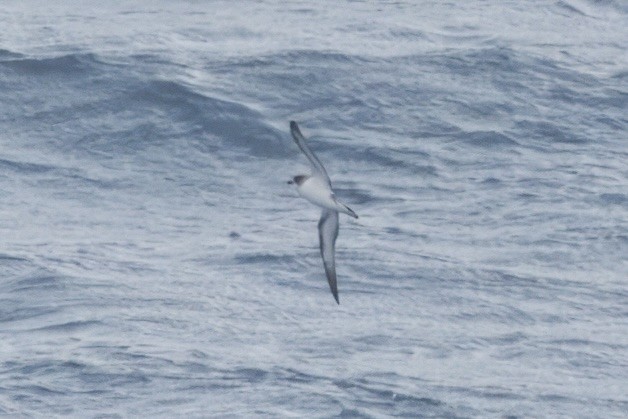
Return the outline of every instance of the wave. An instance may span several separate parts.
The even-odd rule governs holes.
[[[0,170],[4,169],[9,170],[16,173],[47,173],[55,170],[56,169],[53,165],[35,163],[15,161],[6,159],[0,159]]]
[[[0,49],[0,60],[12,59],[16,59],[22,57],[22,55],[5,49]]]
[[[576,144],[586,143],[587,139],[578,134],[574,133],[571,129],[556,124],[551,122],[541,121],[534,121],[525,119],[518,122],[514,125],[518,130],[525,132],[528,138],[539,140],[547,144],[557,143]]]
[[[67,77],[73,77],[82,74],[88,73],[96,68],[99,63],[96,59],[96,55],[90,53],[62,55],[62,56],[47,58],[27,58],[5,50],[6,54],[0,51],[0,58],[8,57],[10,58],[0,61],[0,65],[14,70],[23,76],[36,76],[53,75]]]
[[[264,157],[284,157],[292,154],[285,146],[285,133],[273,128],[263,115],[244,104],[201,93],[194,87],[177,80],[166,79],[153,75],[138,74],[133,64],[115,65],[107,63],[93,53],[64,55],[52,58],[16,58],[0,61],[0,72],[7,76],[2,82],[4,94],[10,97],[16,85],[20,85],[24,96],[38,98],[43,94],[59,98],[39,107],[36,101],[28,110],[18,109],[7,111],[7,117],[16,125],[40,128],[51,132],[60,131],[60,135],[50,135],[55,141],[55,147],[71,152],[82,151],[93,154],[123,155],[145,149],[150,145],[163,144],[182,139],[201,146],[211,153],[234,149],[247,149],[252,155]],[[4,159],[3,164],[10,164]]]
[[[263,121],[264,117],[260,113],[249,108],[242,104],[204,95],[193,91],[188,87],[175,81],[163,80],[151,80],[138,85],[126,92],[126,100],[136,103],[148,111],[162,110],[167,113],[170,122],[185,123],[191,128],[186,134],[197,134],[214,137],[222,140],[224,145],[247,148],[254,154],[260,156],[287,156],[283,134],[274,129],[267,123]]]
[[[486,148],[511,148],[519,145],[515,140],[504,134],[494,131],[475,131],[471,132],[465,132],[457,134],[453,136],[455,140],[472,146]]]

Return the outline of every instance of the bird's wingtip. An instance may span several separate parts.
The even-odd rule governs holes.
[[[303,134],[302,134],[298,125],[295,121],[290,121],[290,129],[293,134],[293,135],[297,135],[301,137],[303,137]]]
[[[359,217],[353,210],[348,207],[345,206],[349,212],[349,214],[347,215],[349,215],[355,219],[358,219]]]

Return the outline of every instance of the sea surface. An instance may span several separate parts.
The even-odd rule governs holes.
[[[2,1],[0,16],[0,416],[13,418],[240,417],[626,418],[628,411],[628,5],[624,0],[436,1],[53,1]],[[320,210],[301,198],[287,180],[310,169],[289,134],[289,120],[295,120],[326,167],[338,197],[360,215],[358,221],[342,215],[336,253],[340,306],[330,294],[319,252],[317,226]]]

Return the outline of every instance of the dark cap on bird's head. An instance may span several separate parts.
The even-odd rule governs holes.
[[[293,180],[288,181],[288,184],[291,184],[296,183],[299,187],[308,177],[309,179],[309,176],[303,175],[298,175],[294,177]]]

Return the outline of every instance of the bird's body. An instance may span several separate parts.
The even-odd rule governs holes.
[[[308,159],[312,167],[312,174],[295,176],[293,181],[287,182],[296,184],[298,193],[304,198],[323,209],[318,225],[320,245],[320,249],[329,285],[335,300],[339,304],[335,266],[335,244],[339,228],[339,220],[338,213],[342,212],[357,219],[357,214],[348,207],[337,200],[331,186],[331,182],[324,167],[308,146],[296,123],[292,120],[290,123],[291,133],[296,143]]]
[[[349,208],[338,202],[329,184],[319,177],[309,176],[302,183],[297,185],[297,190],[299,194],[310,202],[325,209],[341,212],[354,217],[357,218],[354,212],[349,209]]]

